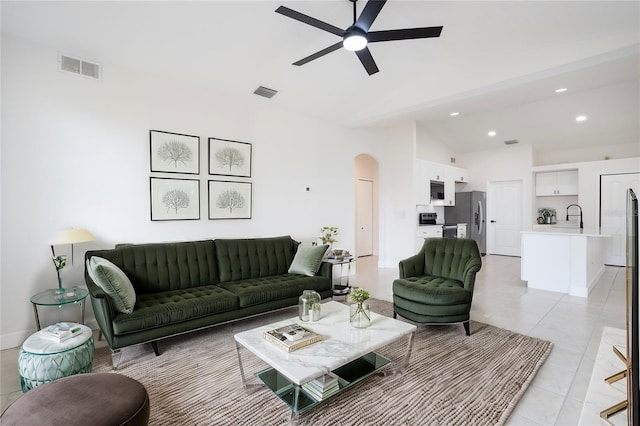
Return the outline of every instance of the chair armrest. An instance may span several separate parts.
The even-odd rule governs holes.
[[[463,282],[464,288],[468,290],[473,294],[475,282],[476,273],[481,269],[482,263],[481,258],[471,257],[465,265],[463,273]]]
[[[424,262],[425,264],[424,247],[418,253],[408,258],[404,259],[399,262],[399,278],[405,278],[415,276],[420,276],[424,274]]]

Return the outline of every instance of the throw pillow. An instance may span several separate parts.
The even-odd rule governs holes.
[[[111,262],[106,259],[95,256],[92,256],[87,262],[87,270],[90,277],[113,301],[115,310],[122,313],[129,314],[133,311],[136,300],[136,294],[131,282],[124,272]]]
[[[288,272],[291,273],[300,274],[310,276],[315,276],[320,266],[325,253],[329,247],[328,245],[316,246],[304,246],[300,245],[298,248]]]

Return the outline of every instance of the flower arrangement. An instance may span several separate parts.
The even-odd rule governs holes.
[[[61,270],[66,266],[67,258],[65,255],[59,255],[57,256],[52,258],[53,263],[56,269],[59,287],[60,290],[62,287],[62,283],[60,275],[60,270]]]
[[[370,316],[368,306],[365,310],[363,303],[370,297],[369,292],[361,288],[355,287],[350,292],[349,296],[352,301],[357,304],[356,309],[351,309],[351,313],[350,318],[352,324],[359,322],[358,319],[359,316],[363,316],[366,320],[367,325],[370,320]]]
[[[322,244],[332,244],[338,240],[335,238],[338,234],[338,228],[336,227],[329,226],[325,226],[321,228],[320,240],[322,241]]]

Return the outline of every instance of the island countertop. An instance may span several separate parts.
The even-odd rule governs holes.
[[[521,231],[522,234],[530,234],[539,235],[543,234],[550,235],[565,235],[574,236],[597,237],[610,237],[610,235],[605,234],[601,234],[600,229],[594,228],[589,228],[581,229],[578,227],[565,227],[550,225],[536,225],[533,230],[527,231]]]

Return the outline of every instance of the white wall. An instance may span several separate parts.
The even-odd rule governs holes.
[[[427,160],[438,163],[458,166],[459,167],[463,167],[457,161],[455,165],[451,163],[451,158],[456,156],[454,151],[442,141],[433,135],[427,123],[421,122],[417,122],[416,127],[416,158]]]
[[[104,63],[104,79],[99,82],[63,73],[56,70],[57,51],[4,35],[2,39],[2,221],[0,301],[0,349],[19,345],[36,328],[29,299],[34,293],[56,286],[55,270],[51,262],[49,242],[56,230],[68,227],[86,227],[98,238],[95,242],[76,245],[76,264],[61,271],[66,285],[83,285],[83,257],[85,250],[110,247],[119,242],[150,242],[227,237],[244,237],[289,234],[302,241],[315,241],[322,225],[340,227],[339,246],[349,249],[354,247],[354,157],[361,152],[368,152],[380,162],[381,203],[381,260],[393,263],[407,253],[401,242],[412,189],[396,190],[411,181],[412,169],[405,166],[414,158],[415,135],[412,126],[372,131],[351,129],[279,109],[276,98],[268,100],[250,95],[245,98],[233,98],[205,89],[189,86]],[[149,216],[149,129],[177,132],[201,136],[201,219],[193,221],[151,222]],[[207,214],[207,137],[216,137],[252,143],[253,219],[209,221]],[[45,315],[58,315],[57,310],[49,308]],[[89,307],[86,318],[91,323],[92,313]]]
[[[535,155],[534,165],[538,166],[569,163],[595,161],[617,159],[631,158],[640,156],[640,144],[639,142],[624,144],[613,144],[605,143],[599,146],[568,150],[563,150],[543,152],[536,152]]]

